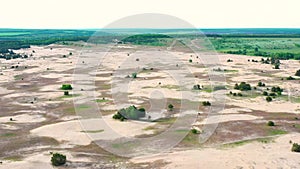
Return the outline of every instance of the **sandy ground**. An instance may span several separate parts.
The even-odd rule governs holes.
[[[133,137],[137,135],[146,134],[152,134],[152,130],[145,130],[143,129],[156,124],[154,123],[143,122],[135,121],[131,121],[121,122],[117,120],[112,119],[111,115],[107,116],[103,116],[101,119],[88,119],[67,121],[54,124],[47,125],[31,130],[32,135],[51,137],[61,142],[70,146],[75,145],[88,145],[94,140],[110,140],[119,138],[124,137]]]
[[[291,152],[291,144],[288,142],[291,140],[296,142],[300,142],[300,134],[299,133],[295,134],[291,134],[280,137],[274,140],[276,142],[266,143],[255,142],[237,147],[223,149],[215,148],[208,148],[196,150],[177,151],[158,155],[149,157],[143,157],[133,158],[131,161],[135,163],[148,162],[150,161],[163,160],[171,163],[166,166],[162,168],[174,168],[183,169],[190,168],[188,169],[211,168],[217,169],[232,168],[236,169],[245,168],[298,168],[300,164],[299,160],[300,154],[298,153]]]
[[[127,93],[130,102],[138,106],[145,103],[142,99],[159,98],[186,99],[199,102],[208,100],[214,103],[211,92],[207,91],[195,92],[191,90],[194,84],[207,86],[218,84],[209,80],[207,74],[212,73],[221,74],[210,71],[201,64],[201,60],[196,58],[194,54],[179,52],[161,52],[157,50],[153,51],[141,51],[134,53],[127,57],[128,50],[133,47],[127,46],[119,46],[119,52],[111,52],[104,58],[97,58],[97,62],[91,59],[89,55],[99,56],[103,54],[89,49],[86,56],[80,60],[78,65],[83,68],[88,68],[89,62],[92,66],[98,64],[98,68],[87,74],[79,74],[83,77],[93,77],[92,81],[83,81],[81,85],[73,84],[74,90],[69,93],[77,94],[81,86],[86,91],[91,91],[96,97],[109,96],[123,91]],[[22,49],[14,52],[19,53],[34,54],[27,59],[1,60],[0,90],[1,100],[6,104],[6,100],[11,100],[14,106],[25,106],[23,113],[9,109],[13,114],[0,117],[1,129],[10,131],[20,129],[11,123],[25,123],[32,125],[41,122],[47,122],[47,118],[37,113],[29,113],[41,107],[53,106],[58,103],[71,102],[73,98],[61,98],[63,92],[58,88],[64,83],[72,83],[72,73],[77,61],[76,54],[79,50],[64,46],[51,45],[44,47],[33,46],[29,49]],[[237,147],[222,149],[216,148],[193,149],[184,151],[176,149],[172,152],[150,157],[135,158],[130,161],[135,163],[150,162],[161,159],[170,163],[164,168],[296,168],[300,166],[298,154],[290,152],[291,145],[288,140],[300,142],[300,134],[289,134],[280,137],[273,142],[266,144],[254,142]],[[89,145],[92,140],[110,140],[125,137],[132,137],[144,134],[153,134],[153,130],[144,130],[153,126],[157,123],[130,121],[122,122],[112,119],[111,115],[104,116],[100,119],[89,119],[78,121],[81,117],[74,115],[60,117],[61,122],[39,126],[29,132],[34,136],[44,136],[53,138],[60,142],[59,148],[72,148],[76,145]],[[218,67],[236,71],[224,73],[226,77],[225,86],[231,91],[233,84],[245,81],[255,86],[260,79],[269,86],[278,85],[286,90],[282,93],[292,94],[288,91],[300,89],[300,84],[290,81],[279,81],[283,77],[287,77],[293,74],[300,66],[299,61],[282,61],[281,70],[274,70],[271,65],[249,62],[248,59],[261,60],[257,57],[219,54],[219,65],[213,65],[214,68]],[[260,120],[264,117],[249,115],[255,111],[262,111],[273,114],[278,112],[300,114],[300,103],[276,99],[268,104],[263,96],[255,97],[235,98],[226,96],[226,106],[234,106],[234,108],[226,108],[218,113],[223,115],[215,115],[201,121],[196,122],[195,125],[214,123]],[[43,152],[29,156],[21,161],[14,162],[6,161],[0,168],[52,168],[50,165],[48,152]],[[122,81],[126,75],[131,75],[132,71],[142,72],[138,73],[138,78],[129,80],[128,88],[124,88]],[[43,82],[43,80],[52,82],[33,88],[30,92],[20,90],[25,86],[31,86],[32,81]],[[101,110],[115,110],[125,105],[114,105],[108,102],[101,104]],[[109,89],[99,90],[93,85],[94,81],[107,85]],[[30,100],[37,96],[38,102],[34,104],[20,101],[20,97]],[[31,76],[31,81],[20,83],[20,78],[27,74]],[[154,67],[158,70],[143,72],[142,67]],[[10,69],[11,65],[18,65],[25,70]],[[156,64],[152,59],[157,59],[163,64]],[[300,97],[296,92],[292,92],[293,97]],[[67,152],[63,152],[70,156],[72,160],[77,161]],[[193,63],[188,62],[189,58],[193,58]],[[81,158],[78,160],[87,161],[89,159]],[[232,58],[233,62],[228,63],[227,60]],[[69,52],[73,52],[73,56],[68,56]],[[200,78],[195,78],[193,74],[197,74]],[[121,69],[121,75],[116,71]],[[135,58],[141,59],[138,63]],[[68,55],[64,59],[62,55]],[[12,86],[14,90],[8,90]],[[50,98],[57,101],[49,101]],[[14,120],[10,123],[10,117]],[[170,61],[172,57],[177,58]],[[184,74],[179,72],[185,70]],[[186,65],[190,69],[185,69]],[[214,94],[222,93],[218,91]],[[110,72],[114,75],[109,76]],[[14,82],[18,82],[15,86]]]

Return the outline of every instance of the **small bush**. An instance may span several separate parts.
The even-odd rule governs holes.
[[[201,90],[201,86],[198,84],[197,84],[193,86],[193,89],[196,90]]]
[[[206,106],[211,106],[211,103],[209,101],[205,101],[201,103],[203,104],[201,105]]]
[[[300,144],[294,143],[293,143],[291,151],[294,152],[300,152]]]
[[[132,73],[132,78],[137,78],[137,73]]]
[[[65,164],[66,162],[66,156],[58,153],[54,153],[53,155],[52,153],[51,162],[53,166],[60,166]]]
[[[197,129],[193,128],[192,130],[191,128],[191,132],[194,134],[199,134],[200,133]]]
[[[268,96],[268,92],[264,91],[263,94],[264,96]]]
[[[275,123],[272,121],[268,121],[267,125],[270,126],[275,126]]]
[[[272,99],[269,95],[266,99],[266,101],[271,102],[272,100]]]
[[[193,62],[192,59],[189,59],[189,62],[192,63]]]
[[[168,107],[169,111],[173,111],[174,106],[171,104],[169,104]]]
[[[299,76],[300,78],[300,69],[296,71],[295,76]]]
[[[287,80],[295,80],[295,78],[291,76],[287,77]]]

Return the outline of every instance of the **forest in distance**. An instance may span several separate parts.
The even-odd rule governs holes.
[[[136,45],[159,46],[167,46],[173,38],[187,38],[192,40],[194,37],[194,33],[198,31],[194,29],[105,29],[101,30],[93,29],[82,29],[78,30],[74,29],[21,29],[0,29],[0,58],[7,59],[11,59],[23,57],[29,57],[18,54],[15,54],[12,50],[23,48],[28,48],[32,45],[47,45],[57,43],[67,44],[71,41],[87,41],[91,43],[102,44],[113,43],[113,40],[117,39],[124,43],[128,43]],[[200,30],[211,42],[216,51],[224,53],[244,55],[255,56],[272,57],[278,59],[293,59],[300,60],[300,29],[281,29],[261,28],[257,29],[251,28],[253,29],[202,29]],[[91,36],[96,37],[98,38],[91,38]]]

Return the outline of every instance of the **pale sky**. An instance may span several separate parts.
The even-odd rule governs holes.
[[[199,28],[282,28],[300,28],[300,0],[1,0],[0,23],[0,28],[93,28],[101,28],[119,19],[132,15],[146,13],[158,13],[170,15],[180,18]]]

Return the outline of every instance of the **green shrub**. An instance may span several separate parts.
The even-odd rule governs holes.
[[[295,76],[299,76],[300,78],[300,69],[296,71]]]
[[[205,101],[201,103],[203,104],[201,105],[206,106],[211,106],[211,103],[209,101]]]
[[[194,134],[199,134],[200,133],[197,129],[193,128],[192,130],[191,128],[191,132]]]
[[[291,76],[287,77],[287,80],[295,80],[295,78]]]
[[[137,78],[137,73],[132,73],[132,78]]]
[[[63,84],[61,88],[63,90],[72,90],[73,89],[71,85],[72,84]]]
[[[291,151],[294,152],[300,152],[300,144],[294,143],[293,143]]]
[[[189,62],[192,63],[193,62],[192,59],[189,59]]]
[[[263,94],[264,96],[268,96],[268,92],[264,91]]]
[[[53,166],[60,166],[65,164],[66,162],[66,156],[58,153],[54,153],[53,155],[52,153],[51,162]]]
[[[267,125],[270,126],[275,126],[275,123],[272,121],[268,121]]]
[[[272,99],[269,95],[266,99],[266,101],[271,102],[272,100]]]
[[[247,82],[242,82],[239,84],[235,84],[234,89],[244,91],[251,90],[251,85],[246,83]]]
[[[168,107],[169,111],[172,111],[174,107],[172,104],[169,104]]]
[[[144,108],[140,108],[138,109],[134,106],[133,105],[126,108],[120,109],[117,113],[113,115],[114,120],[115,119],[118,119],[122,121],[126,120],[124,119],[129,119],[138,120],[138,119],[146,116],[146,112]]]
[[[195,90],[201,90],[201,86],[198,84],[196,85],[194,85],[193,88]]]

